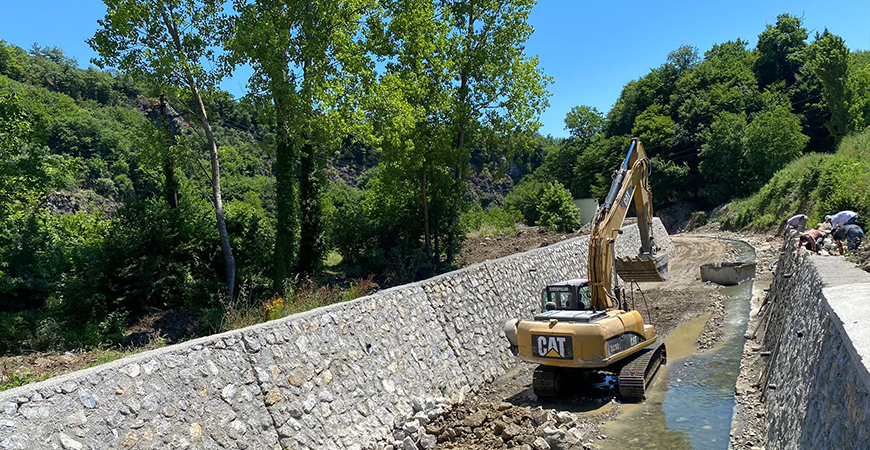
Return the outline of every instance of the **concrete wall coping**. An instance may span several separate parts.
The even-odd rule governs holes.
[[[848,342],[852,345],[846,345],[846,350],[850,352],[857,367],[863,374],[862,378],[865,382],[868,392],[870,392],[870,369],[867,364],[870,360],[870,333],[867,333],[867,323],[870,318],[870,283],[859,283],[827,288],[823,288],[823,294],[827,301],[831,318],[834,324],[848,338],[843,341]]]

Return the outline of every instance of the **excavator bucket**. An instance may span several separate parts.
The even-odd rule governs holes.
[[[669,258],[667,252],[659,255],[642,254],[632,257],[616,258],[616,270],[618,275],[626,282],[634,281],[641,282],[648,282],[663,281],[667,279],[668,265]]]

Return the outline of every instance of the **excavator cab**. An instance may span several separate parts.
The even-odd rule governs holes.
[[[574,279],[547,286],[542,291],[542,301],[541,305],[543,311],[564,310],[574,311],[583,310],[593,310],[589,285],[587,279]]]

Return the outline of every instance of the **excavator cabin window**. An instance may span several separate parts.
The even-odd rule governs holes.
[[[549,286],[542,291],[542,310],[546,311],[548,302],[554,304],[556,310],[592,310],[588,284],[583,286]]]

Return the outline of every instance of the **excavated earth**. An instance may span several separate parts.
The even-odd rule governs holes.
[[[503,376],[474,396],[451,408],[418,408],[410,423],[419,425],[418,435],[425,436],[419,441],[422,448],[483,450],[513,448],[525,450],[597,448],[596,441],[608,438],[601,431],[603,424],[616,418],[621,402],[612,380],[604,374],[592,374],[578,383],[587,386],[576,391],[570,397],[555,403],[539,401],[530,387],[534,365],[519,362],[516,368]],[[741,239],[753,245],[759,256],[759,276],[768,275],[765,261],[775,253],[766,239],[758,235],[747,237],[719,231],[715,224],[690,233],[671,236],[676,247],[676,254],[671,258],[669,279],[662,283],[641,283],[650,311],[641,301],[635,306],[657,329],[663,338],[681,324],[706,315],[710,317],[696,343],[700,351],[710,348],[721,335],[720,327],[724,318],[723,297],[714,285],[700,281],[699,266],[705,263],[737,260],[737,253],[727,239]],[[411,434],[404,430],[409,422],[398,424],[394,434],[397,449],[404,438]],[[746,414],[755,414],[748,409]]]

